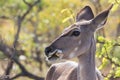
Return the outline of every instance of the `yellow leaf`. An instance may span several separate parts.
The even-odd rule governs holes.
[[[119,4],[115,4],[112,9],[111,11],[113,11],[113,12],[117,10],[119,6]]]
[[[61,13],[67,12],[65,11],[69,11],[69,9],[67,8],[63,9],[62,8]]]

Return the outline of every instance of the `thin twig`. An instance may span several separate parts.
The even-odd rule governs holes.
[[[11,68],[12,70],[13,62],[13,61],[18,65],[22,72],[20,73],[22,74],[18,74],[17,77],[22,75],[25,76],[30,77],[28,78],[43,80],[43,78],[37,76],[32,74],[25,69],[25,68],[18,60],[15,56],[17,52],[16,50],[17,42],[18,41],[21,28],[22,23],[25,18],[30,12],[35,5],[39,2],[41,1],[39,0],[35,1],[32,5],[28,4],[29,3],[27,2],[24,0],[23,0],[27,6],[28,5],[29,5],[29,7],[27,11],[21,16],[18,16],[17,24],[18,26],[17,32],[15,36],[15,38],[13,44],[13,48],[14,46],[13,51],[11,51],[11,53],[8,51],[12,50],[5,45],[2,45],[2,47],[0,47],[1,49],[0,50],[3,51],[6,56],[11,59],[10,63],[8,65],[7,69],[6,70],[6,74],[10,74]],[[14,54],[11,54],[12,52]],[[16,77],[15,75],[14,79]],[[10,64],[10,67],[9,65]]]
[[[1,19],[10,19],[10,17],[6,16],[2,15],[4,16],[0,16]]]
[[[25,0],[23,0],[24,3],[30,7],[32,5],[30,3]]]

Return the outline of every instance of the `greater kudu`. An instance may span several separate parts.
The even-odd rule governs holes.
[[[74,62],[70,61],[61,63],[53,64],[49,70],[47,74],[46,80],[103,80],[101,74],[95,67],[95,59],[96,43],[94,37],[94,32],[99,29],[106,23],[107,19],[107,17],[113,5],[111,5],[108,9],[102,12],[95,17],[90,7],[88,6],[85,7],[77,14],[76,19],[76,23],[75,23],[71,25],[63,31],[63,33],[56,39],[47,47],[46,47],[45,51],[46,57],[47,55],[48,60],[53,61],[64,59],[69,59],[75,57],[77,57],[79,61],[78,64]]]

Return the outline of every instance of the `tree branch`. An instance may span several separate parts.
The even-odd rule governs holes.
[[[22,75],[24,74],[20,73],[11,78],[13,80],[19,77],[24,76]]]
[[[23,1],[26,5],[30,7],[32,5],[29,3],[25,0],[23,0]]]
[[[17,27],[17,32],[15,36],[14,43],[13,41],[13,45],[14,49],[13,47],[12,49],[5,44],[4,43],[0,44],[0,49],[7,57],[11,59],[11,60],[8,64],[5,74],[8,75],[9,75],[13,65],[13,61],[18,65],[22,72],[20,72],[22,73],[17,75],[13,78],[20,76],[26,76],[30,78],[39,80],[43,80],[43,78],[37,76],[32,74],[26,70],[24,66],[20,63],[16,57],[17,52],[16,48],[18,39],[19,39],[19,36],[21,28],[22,23],[25,18],[30,12],[35,5],[39,2],[40,2],[40,0],[36,0],[33,4],[30,4],[24,0],[23,0],[26,5],[28,5],[28,9],[27,10],[22,16],[18,16],[17,23],[18,29]]]
[[[5,75],[9,75],[11,71],[13,64],[13,60],[10,60],[8,63],[5,73]]]
[[[1,19],[10,19],[10,17],[6,16],[2,15],[4,16],[0,16]]]
[[[26,76],[30,78],[39,80],[43,80],[45,78],[42,78],[30,73],[31,72],[28,72],[26,68],[18,61],[17,57],[11,57],[11,52],[12,54],[13,49],[6,45],[7,44],[1,43],[0,44],[0,52],[1,50],[4,54],[5,55],[9,58],[11,58],[11,60],[12,60],[18,65],[21,70],[21,72],[22,76]]]

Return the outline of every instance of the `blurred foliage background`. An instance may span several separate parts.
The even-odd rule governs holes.
[[[96,55],[96,64],[99,69],[102,73],[105,78],[105,80],[120,80],[120,27],[120,0],[0,0],[0,80],[23,80],[21,79],[28,80],[42,80],[44,79],[48,69],[51,64],[49,63],[45,60],[44,49],[49,43],[61,33],[63,29],[72,24],[75,22],[75,17],[76,13],[86,5],[90,5],[95,15],[104,10],[111,4],[112,4],[113,2],[114,6],[111,11],[106,24],[103,29],[102,29],[96,33],[97,48]],[[6,75],[10,75],[8,76],[6,78]]]

